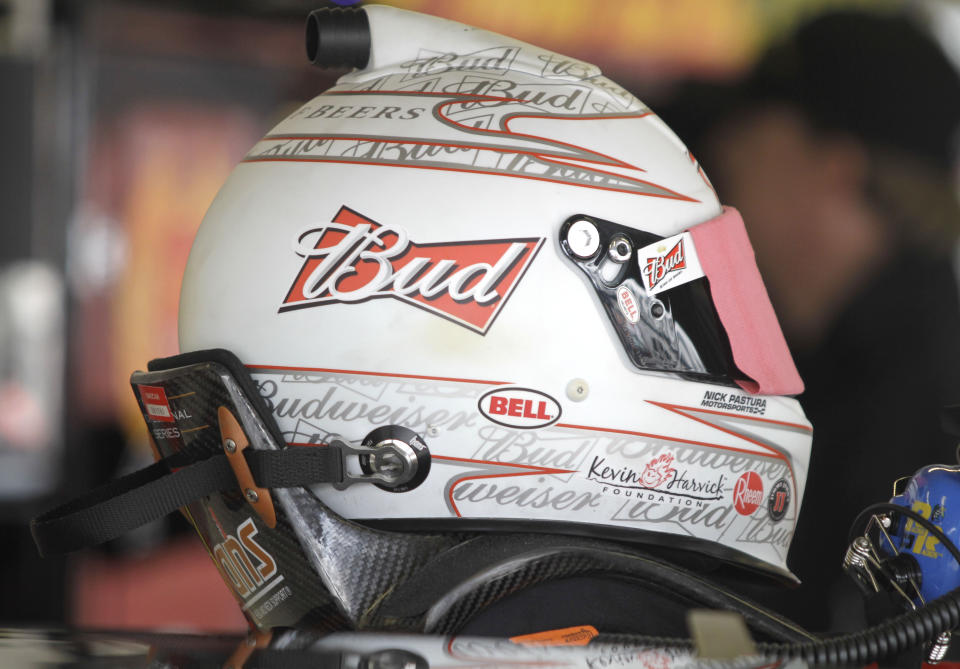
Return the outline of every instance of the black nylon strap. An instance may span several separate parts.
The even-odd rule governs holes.
[[[100,487],[36,518],[31,523],[31,531],[41,555],[63,553],[102,543],[144,524],[162,517],[191,502],[213,493],[239,488],[228,459],[221,452],[199,462],[189,463],[183,453],[177,453],[135,472]],[[340,449],[325,447],[289,447],[283,450],[245,450],[244,454],[257,485],[266,488],[283,488],[342,481],[343,475]]]
[[[291,446],[283,450],[260,450],[246,449],[244,453],[256,483],[264,488],[280,488],[295,487],[324,482],[341,482],[343,478],[341,454],[339,448],[308,446]]]

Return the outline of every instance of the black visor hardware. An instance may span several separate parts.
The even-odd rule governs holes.
[[[712,382],[732,383],[735,370],[730,345],[713,304],[708,280],[702,277],[655,295],[646,290],[643,272],[644,260],[639,257],[639,250],[664,239],[659,235],[586,215],[575,215],[561,224],[559,240],[563,253],[586,276],[617,335],[626,354],[635,367],[643,370],[673,372]]]

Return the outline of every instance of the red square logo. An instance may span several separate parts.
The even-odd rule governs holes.
[[[172,413],[163,387],[142,385],[138,385],[139,394],[146,412],[148,420],[166,422],[176,422]]]

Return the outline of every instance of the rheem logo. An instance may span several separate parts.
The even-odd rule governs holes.
[[[548,395],[539,391],[523,388],[499,388],[487,392],[480,399],[478,403],[479,410],[488,420],[504,426],[525,429],[545,427],[554,423],[560,418],[561,408],[558,402]]]
[[[762,480],[757,472],[749,471],[741,475],[736,482],[733,491],[733,499],[734,505],[738,513],[742,515],[751,515],[759,506],[763,500],[764,492]]]
[[[245,608],[274,586],[283,580],[282,576],[272,579],[277,573],[277,562],[254,538],[259,533],[250,517],[237,528],[237,537],[228,534],[223,541],[214,546],[213,555],[222,572],[238,595],[246,601]]]

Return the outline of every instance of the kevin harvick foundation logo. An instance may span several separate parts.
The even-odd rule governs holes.
[[[742,515],[752,515],[763,501],[764,491],[762,479],[755,471],[749,471],[742,474],[736,482],[733,491],[733,499],[734,505],[738,513]]]
[[[726,487],[727,479],[721,474],[709,474],[705,477],[702,472],[697,472],[683,468],[674,467],[674,454],[667,452],[651,459],[641,471],[629,466],[608,466],[605,457],[594,456],[587,475],[587,479],[605,484],[604,491],[612,488],[613,494],[634,495],[628,491],[633,490],[666,493],[673,497],[705,501],[720,500]],[[669,499],[651,495],[647,498],[651,501],[673,501]]]
[[[295,240],[295,251],[305,260],[278,311],[283,311],[334,303],[356,303],[377,298],[393,297],[436,314],[481,334],[485,334],[544,242],[542,238],[527,238],[414,244],[403,227],[380,224],[344,206],[330,222],[303,230]]]

